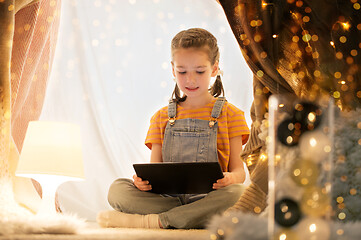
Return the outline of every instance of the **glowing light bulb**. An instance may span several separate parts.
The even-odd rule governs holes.
[[[316,114],[314,112],[310,112],[308,115],[308,117],[307,117],[310,122],[315,122],[316,118]]]
[[[344,30],[349,30],[350,26],[351,25],[347,22],[342,22],[340,23]]]
[[[303,158],[311,160],[315,162],[320,162],[324,160],[329,154],[330,153],[332,144],[328,136],[324,134],[321,130],[317,130],[313,131],[307,132],[301,136],[299,144],[300,146],[300,153],[302,157]]]
[[[314,231],[315,233],[317,229],[316,224],[315,225],[314,223],[310,225],[309,228],[310,232],[314,233]]]
[[[262,162],[263,161],[267,160],[267,155],[263,153],[262,153],[259,158]]]
[[[328,223],[324,220],[319,218],[311,218],[307,217],[300,221],[300,222],[297,226],[297,231],[299,236],[301,236],[301,239],[310,240],[308,239],[327,240],[330,238],[330,227]]]
[[[290,229],[285,229],[287,228],[279,230],[274,236],[273,239],[278,240],[298,240],[300,239],[297,232],[294,231]]]
[[[315,138],[311,138],[309,141],[310,145],[313,147],[315,147],[317,144],[317,140]]]

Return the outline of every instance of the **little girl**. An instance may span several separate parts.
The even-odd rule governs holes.
[[[152,189],[151,183],[134,175],[133,180],[127,179],[117,179],[110,187],[108,197],[109,204],[116,210],[100,212],[97,218],[99,225],[103,227],[173,228],[204,228],[212,216],[223,212],[236,203],[244,189],[245,172],[240,157],[242,146],[248,139],[249,131],[242,111],[218,95],[225,94],[219,73],[219,51],[216,38],[206,30],[198,28],[192,28],[178,33],[173,39],[171,44],[172,62],[172,70],[176,85],[169,105],[156,112],[152,117],[145,143],[151,150],[151,162],[188,162],[193,160],[200,161],[219,161],[225,176],[212,185],[215,190],[207,194],[184,194],[172,195],[158,194],[147,192]],[[209,89],[211,77],[216,77],[214,84]]]

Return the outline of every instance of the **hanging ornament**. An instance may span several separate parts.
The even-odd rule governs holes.
[[[316,182],[319,175],[319,168],[317,164],[313,161],[306,159],[297,159],[292,165],[289,172],[291,177],[294,182],[300,186],[306,187],[315,185]]]
[[[290,147],[294,146],[298,144],[301,133],[300,126],[301,128],[300,124],[295,124],[294,120],[292,119],[286,119],[280,123],[277,129],[277,137],[280,142],[285,145]]]
[[[318,106],[315,104],[308,102],[300,102],[296,104],[295,103],[293,115],[294,114],[295,123],[299,123],[301,126],[301,130],[303,131],[307,131],[316,129],[320,124],[322,119],[322,109]]]
[[[329,240],[330,236],[330,228],[328,223],[324,220],[320,218],[309,218],[309,217],[301,220],[299,224],[297,225],[297,229],[298,235],[300,240]]]
[[[290,227],[294,225],[299,221],[301,217],[301,213],[300,209],[298,205],[294,200],[287,198],[283,198],[275,204],[275,221],[280,225],[284,227]]]
[[[329,154],[331,151],[331,143],[327,135],[325,135],[322,131],[316,130],[317,131],[313,131],[307,132],[305,133],[301,136],[299,146],[300,144],[300,149],[301,157],[305,159],[309,159],[314,161],[316,162],[320,162],[326,158]]]
[[[327,194],[326,190],[316,186],[312,186],[314,187],[306,188],[305,190],[301,200],[301,209],[304,214],[315,217],[320,217],[325,215],[330,206],[330,198],[329,194]]]

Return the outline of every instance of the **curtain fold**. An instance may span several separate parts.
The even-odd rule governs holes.
[[[27,128],[28,122],[39,118],[42,109],[47,83],[51,70],[56,44],[58,30],[61,1],[42,0],[31,4],[20,10],[16,14],[16,19],[14,29],[12,57],[11,77],[12,113],[11,119],[12,125],[12,134],[19,152],[21,152],[23,142]]]
[[[220,6],[216,1],[202,0],[176,0],[96,1],[81,0],[76,1],[63,1],[58,46],[42,112],[40,119],[74,122],[82,126],[83,152],[86,180],[82,182],[68,182],[59,187],[59,201],[64,212],[73,212],[89,220],[95,220],[97,212],[111,207],[107,202],[107,194],[110,184],[117,178],[131,178],[134,173],[132,163],[150,162],[150,151],[144,144],[151,117],[160,108],[167,105],[174,87],[171,65],[170,43],[173,36],[181,30],[193,27],[203,27],[216,35],[220,48],[220,65],[225,74],[222,78],[228,100],[246,112],[250,109],[252,97],[252,75],[243,58],[238,53],[239,49]],[[248,123],[250,118],[246,113]]]
[[[57,36],[60,11],[60,1],[53,0],[31,1],[22,0],[16,1],[5,0],[0,2],[1,33],[0,44],[2,56],[0,63],[0,85],[1,111],[0,116],[1,120],[0,155],[0,201],[1,215],[13,212],[23,214],[25,210],[21,210],[15,201],[33,211],[39,198],[30,179],[20,178],[14,176],[17,163],[29,121],[39,119],[42,108],[48,78],[51,70]],[[22,189],[27,191],[17,192]]]

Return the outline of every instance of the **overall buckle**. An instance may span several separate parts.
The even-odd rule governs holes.
[[[168,119],[170,125],[173,126],[175,123],[176,118],[174,117]]]
[[[217,121],[217,119],[212,117],[211,117],[209,121],[209,127],[212,128],[215,124]]]

